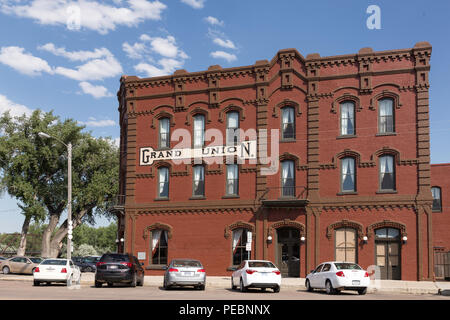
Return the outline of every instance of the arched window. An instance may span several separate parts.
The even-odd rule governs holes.
[[[436,212],[441,212],[442,210],[442,205],[441,192],[441,188],[439,187],[432,187],[431,190],[433,199],[432,210]]]
[[[379,119],[378,124],[378,131],[380,134],[393,133],[395,132],[394,113],[394,100],[390,98],[379,99],[378,104],[379,108],[378,115]]]
[[[282,110],[282,118],[281,116],[282,124],[282,139],[284,140],[295,139],[295,124],[294,107],[283,107]]]
[[[340,104],[340,134],[344,136],[345,135],[354,135],[355,133],[355,105],[353,101],[344,101],[344,102]]]
[[[248,234],[249,230],[245,228],[238,228],[233,230],[232,245],[232,257],[233,265],[240,265],[243,260],[246,260],[250,258],[250,251],[246,251],[246,245],[248,238]]]
[[[351,157],[346,157],[341,159],[341,192],[355,192],[356,190],[356,182],[355,163],[355,159]]]
[[[159,168],[158,169],[158,188],[157,193],[159,198],[168,198],[169,196],[169,168],[165,167],[161,167]]]
[[[159,120],[159,148],[169,148],[170,146],[170,119],[168,118],[162,118],[160,119]]]
[[[194,148],[202,148],[204,145],[205,140],[204,139],[205,133],[204,135],[205,125],[205,116],[201,114],[198,114],[193,117],[194,123],[193,129],[194,139]]]
[[[151,231],[151,259],[150,263],[154,265],[168,265],[168,231],[161,229],[155,229]]]
[[[379,182],[380,190],[392,191],[396,189],[395,182],[395,171],[394,156],[390,155],[379,156]]]
[[[235,145],[239,142],[240,138],[239,133],[239,112],[235,111],[231,111],[226,114],[227,116],[227,120],[226,135],[227,145]]]
[[[341,228],[335,230],[335,260],[337,261],[352,262],[357,263],[357,253],[356,230],[353,228],[349,228],[345,227]]]
[[[295,178],[294,161],[292,160],[285,160],[281,162],[282,171],[281,169],[281,195],[284,197],[294,197],[295,195]]]

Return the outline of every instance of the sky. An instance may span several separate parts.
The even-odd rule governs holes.
[[[302,0],[112,0],[0,0],[0,113],[9,110],[13,114],[28,114],[37,109],[52,111],[62,119],[71,118],[84,125],[95,137],[110,137],[117,142],[120,133],[117,94],[121,75],[149,77],[173,74],[176,69],[185,69],[190,72],[206,70],[209,66],[219,64],[224,68],[251,65],[258,60],[271,60],[280,49],[295,48],[305,57],[312,52],[325,56],[357,53],[362,47],[370,47],[375,51],[410,48],[419,41],[428,41],[433,47],[430,77],[431,163],[450,163],[450,110],[446,94],[450,91],[450,40],[450,1],[444,0],[423,1],[331,0],[306,1]],[[20,232],[23,219],[15,200],[4,194],[0,198],[0,232]],[[96,226],[109,225],[109,220],[101,218],[96,221]]]

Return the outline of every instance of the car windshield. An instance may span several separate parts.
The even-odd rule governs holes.
[[[85,257],[85,262],[89,262],[94,263],[98,262],[100,259],[100,257],[87,257],[86,259]]]
[[[103,256],[102,256],[100,260],[102,262],[120,262],[124,261],[128,262],[129,260],[129,259],[127,255],[119,254],[108,254]]]
[[[175,260],[177,261],[173,261],[172,265],[174,266],[172,267],[202,267],[201,263],[199,261],[191,260]]]
[[[275,268],[275,267],[271,262],[259,261],[253,261],[255,262],[250,262],[248,263],[250,268]]]
[[[66,265],[67,263],[67,261],[66,260],[62,260],[46,259],[48,260],[44,260],[41,264],[42,265]]]
[[[354,263],[335,263],[336,269],[339,270],[361,270],[361,267],[358,265]]]
[[[34,263],[38,263],[42,262],[42,259],[40,258],[30,258],[30,260]]]

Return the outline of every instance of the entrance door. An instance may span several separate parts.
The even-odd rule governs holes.
[[[376,256],[376,264],[380,269],[380,275],[381,279],[394,280],[401,280],[401,270],[400,239],[399,233],[398,229],[386,228],[376,230],[375,252]]]
[[[290,228],[281,228],[277,230],[277,265],[280,270],[283,277],[300,277],[300,234],[298,229]]]

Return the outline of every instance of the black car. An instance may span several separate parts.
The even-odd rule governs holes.
[[[83,272],[95,272],[96,270],[96,264],[100,261],[100,257],[98,256],[90,256],[86,257],[83,257],[79,262],[75,262],[75,264],[79,266],[82,273]]]
[[[125,254],[110,253],[102,255],[97,265],[95,277],[95,287],[101,287],[105,283],[112,287],[114,283],[129,283],[131,287],[139,286],[143,286],[144,282],[144,269],[136,257],[130,254]]]

